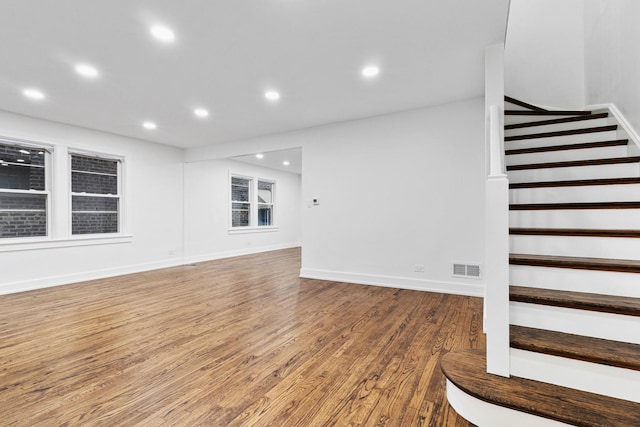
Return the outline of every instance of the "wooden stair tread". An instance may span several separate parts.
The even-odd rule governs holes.
[[[505,170],[510,171],[555,168],[570,167],[598,166],[602,165],[625,164],[640,162],[640,156],[629,156],[625,157],[619,157],[599,159],[591,159],[570,161],[554,162],[536,163],[512,165],[508,165]]]
[[[609,125],[605,126],[600,126],[596,127],[586,128],[567,130],[548,132],[519,135],[505,136],[504,139],[505,142],[512,141],[529,139],[533,139],[546,138],[560,136],[576,135],[583,134],[612,131],[617,129],[617,125]]]
[[[535,182],[513,183],[508,184],[510,189],[535,188],[558,187],[589,186],[614,185],[640,184],[640,177],[628,177],[626,178],[611,178],[595,179],[573,180],[545,181]]]
[[[512,104],[520,106],[526,108],[530,110],[539,111],[546,111],[546,109],[533,105],[517,99],[508,96],[504,96],[504,101]]]
[[[547,330],[511,325],[510,330],[510,337],[511,347],[523,350],[546,354],[594,363],[635,370],[640,370],[640,345],[614,341]]]
[[[504,129],[506,130],[523,128],[528,127],[534,127],[548,125],[567,123],[582,121],[587,120],[593,120],[600,119],[608,117],[608,113],[601,113],[586,115],[579,115],[572,117],[561,118],[546,120],[529,122],[517,123],[505,125]]]
[[[519,411],[578,426],[640,426],[640,404],[628,401],[517,377],[506,378],[486,373],[486,357],[483,350],[464,350],[447,353],[441,361],[441,367],[444,374],[451,382],[464,392],[486,402]]]
[[[640,299],[629,297],[589,293],[559,290],[517,286],[512,285],[509,292],[511,301],[559,307],[601,312],[624,315],[636,316],[640,316]]]
[[[513,235],[529,235],[552,236],[568,236],[591,237],[608,237],[631,238],[640,238],[640,230],[622,229],[584,229],[562,228],[519,228],[513,227],[509,229],[509,233]]]
[[[600,148],[618,146],[624,146],[628,145],[628,139],[618,139],[616,140],[603,141],[584,143],[570,144],[536,147],[516,149],[505,150],[505,155],[531,154],[532,153],[551,152],[569,150]]]
[[[589,270],[609,271],[633,273],[640,273],[640,260],[609,259],[601,258],[576,257],[528,254],[509,254],[509,263],[512,265],[518,265],[548,267]]]
[[[541,203],[519,204],[509,204],[509,210],[585,210],[590,209],[594,210],[615,209],[640,209],[640,202],[634,201],[627,201],[623,202],[586,202],[564,203]]]
[[[504,112],[505,115],[520,116],[547,116],[570,115],[591,115],[593,111],[567,110],[548,110],[544,111],[526,110],[512,110],[506,109]]]

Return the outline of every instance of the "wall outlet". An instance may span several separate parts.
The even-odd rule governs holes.
[[[169,256],[172,256],[176,254],[176,249],[170,249],[167,251]]]
[[[425,266],[423,265],[415,265],[414,268],[414,272],[424,273],[425,271]]]

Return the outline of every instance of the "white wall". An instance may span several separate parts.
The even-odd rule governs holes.
[[[585,106],[585,77],[584,66],[585,62],[583,0],[511,0],[505,50],[505,94],[533,104],[564,109],[579,109]]]
[[[188,150],[184,157],[191,161],[303,146],[302,197],[302,272],[304,276],[429,290],[482,295],[483,281],[451,277],[451,261],[484,263],[484,103],[482,98],[452,104],[319,127],[212,147]],[[425,273],[414,273],[414,265],[425,265]],[[319,197],[320,206],[308,207],[314,197]]]
[[[302,274],[306,276],[456,293],[482,294],[482,281],[452,278],[452,261],[484,263],[484,101],[480,98],[469,101],[320,128],[309,134],[304,149],[303,190],[303,246]],[[414,273],[414,265],[425,265],[425,273]],[[313,197],[319,198],[320,206],[307,207]]]
[[[586,94],[587,104],[613,103],[624,116],[637,133],[640,129],[640,2],[636,0],[585,0],[585,48]]]
[[[224,160],[210,160],[185,164],[185,261],[190,262],[213,259],[261,251],[278,249],[300,245],[300,227],[301,185],[300,175],[260,167],[235,161]],[[277,231],[268,231],[229,234],[230,213],[229,208],[229,173],[231,173],[276,181],[275,198],[275,220],[278,227]]]
[[[306,276],[436,291],[482,295],[483,281],[451,277],[451,261],[484,263],[484,107],[482,97],[447,105],[314,128],[203,149],[192,149],[185,153],[190,162],[183,164],[180,150],[146,142],[2,112],[0,135],[123,155],[127,157],[132,241],[98,245],[0,252],[3,275],[2,292],[15,291],[219,257],[298,244],[302,228],[303,259],[302,274]],[[276,233],[228,234],[228,171],[277,179],[280,231]],[[303,150],[302,192],[298,176],[223,159],[232,155],[302,146]],[[307,207],[313,197],[320,198],[320,206]],[[425,265],[425,273],[414,273],[414,265]]]
[[[58,234],[59,240],[40,249],[29,249],[30,247],[0,244],[0,294],[137,271],[146,270],[179,263],[182,249],[182,153],[180,149],[72,126],[37,119],[0,111],[0,135],[54,145],[58,156],[69,147],[125,156],[127,216],[130,238],[110,239],[108,244],[93,244],[79,247]],[[68,202],[68,182],[64,182],[67,171],[58,170],[53,179],[54,190],[59,197],[56,205],[64,207]],[[64,223],[68,218],[57,218]]]

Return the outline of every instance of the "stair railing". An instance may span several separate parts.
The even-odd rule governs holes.
[[[509,352],[509,208],[508,180],[505,171],[503,123],[503,105],[491,104],[489,108],[488,159],[489,163],[485,195],[485,258],[485,330],[487,337],[487,372],[508,377],[510,373]]]

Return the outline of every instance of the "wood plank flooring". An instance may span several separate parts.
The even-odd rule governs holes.
[[[446,402],[444,379],[438,364],[442,356],[451,350],[469,348],[485,349],[485,340],[481,330],[482,300],[477,298],[303,279],[299,279],[300,249],[290,249],[9,295],[0,296],[0,426],[106,425],[111,426],[469,426]]]

